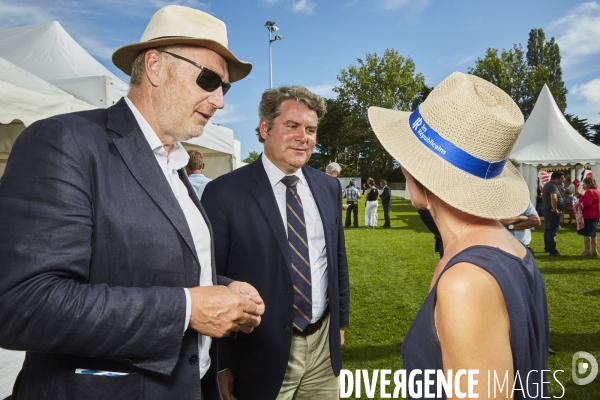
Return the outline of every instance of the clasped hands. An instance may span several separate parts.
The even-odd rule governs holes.
[[[191,313],[189,327],[204,335],[218,338],[225,336],[231,332],[241,331],[248,334],[261,323],[261,316],[265,310],[265,305],[257,290],[251,285],[244,282],[235,281],[227,286],[212,286],[189,288],[191,300]]]

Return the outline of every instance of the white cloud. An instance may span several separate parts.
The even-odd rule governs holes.
[[[563,65],[576,64],[585,61],[590,55],[600,54],[600,4],[593,2],[581,4],[568,12],[567,15],[557,20],[550,24],[549,29],[552,32],[556,32],[557,42],[559,45],[562,57]]]
[[[263,0],[264,3],[269,4],[274,4],[278,2],[280,0]]]
[[[244,115],[238,112],[236,106],[230,103],[226,103],[223,109],[217,111],[211,119],[212,123],[223,125],[240,122],[246,121],[247,119]]]
[[[12,27],[36,24],[50,21],[53,17],[42,7],[37,7],[14,5],[4,3],[0,3],[0,27]]]
[[[308,14],[312,14],[313,13],[316,6],[316,4],[308,0],[298,0],[293,3],[292,8],[294,12],[300,12]]]
[[[571,88],[570,93],[577,96],[584,98],[587,104],[600,110],[600,78],[598,78],[583,84],[578,84]]]
[[[325,98],[335,98],[337,97],[337,93],[333,92],[332,88],[333,90],[334,85],[330,84],[323,84],[319,85],[313,86],[308,86],[307,89],[314,93],[319,95]]]

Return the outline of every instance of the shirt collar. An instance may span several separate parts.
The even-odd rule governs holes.
[[[180,142],[176,142],[173,144],[169,153],[164,150],[162,143],[155,132],[144,117],[126,95],[124,98],[126,103],[131,110],[151,149],[156,153],[162,154],[169,157],[168,165],[173,169],[180,169],[187,165],[189,161],[189,156],[187,152],[183,147]]]
[[[261,157],[262,162],[270,183],[273,188],[287,175],[268,159],[264,153],[263,153]],[[303,185],[307,185],[306,179],[302,171],[302,167],[293,174],[290,174],[297,176]]]

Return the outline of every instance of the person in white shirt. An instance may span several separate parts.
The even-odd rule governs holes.
[[[224,95],[232,83],[247,76],[252,66],[239,60],[229,51],[225,23],[208,14],[191,8],[173,5],[160,9],[151,20],[139,43],[123,46],[112,55],[115,65],[131,77],[129,94],[112,107],[56,116],[32,124],[17,138],[0,184],[0,257],[2,276],[0,283],[0,347],[27,351],[23,368],[14,388],[13,398],[92,399],[110,398],[145,399],[221,399],[217,382],[217,362],[212,338],[239,331],[250,332],[260,323],[265,305],[252,285],[216,275],[210,224],[182,168],[188,163],[188,155],[180,142],[201,135],[210,117],[224,106]]]

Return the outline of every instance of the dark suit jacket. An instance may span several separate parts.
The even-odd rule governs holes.
[[[391,203],[391,192],[390,188],[386,185],[385,185],[380,195],[380,197],[382,201],[382,205],[385,206],[390,205]]]
[[[219,351],[225,350],[223,355],[234,376],[234,395],[241,400],[253,399],[260,400],[275,399],[281,387],[288,362],[292,337],[292,323],[293,319],[291,266],[287,236],[274,194],[260,158],[249,165],[222,176],[207,185],[203,194],[202,202],[213,226],[217,272],[235,280],[241,279],[255,286],[265,301],[265,313],[262,317],[261,325],[250,334],[240,333],[219,341]],[[341,366],[340,328],[349,324],[349,285],[343,228],[341,222],[341,189],[338,181],[321,172],[309,167],[303,167],[303,171],[316,202],[324,227],[328,267],[328,300],[331,317],[330,334],[331,361],[334,372],[338,376]]]
[[[15,385],[13,399],[198,399],[200,395],[199,365],[190,363],[198,353],[198,336],[191,328],[183,334],[186,303],[183,287],[199,286],[200,265],[186,219],[147,142],[127,104],[122,100],[113,107],[58,116],[37,122],[25,130],[16,141],[0,185],[0,347],[27,351],[25,362]],[[219,399],[215,371],[209,371],[202,380],[206,398]],[[76,367],[130,373],[118,378],[75,374]],[[184,173],[179,174],[202,213],[202,208]],[[218,280],[213,270],[213,282]]]

